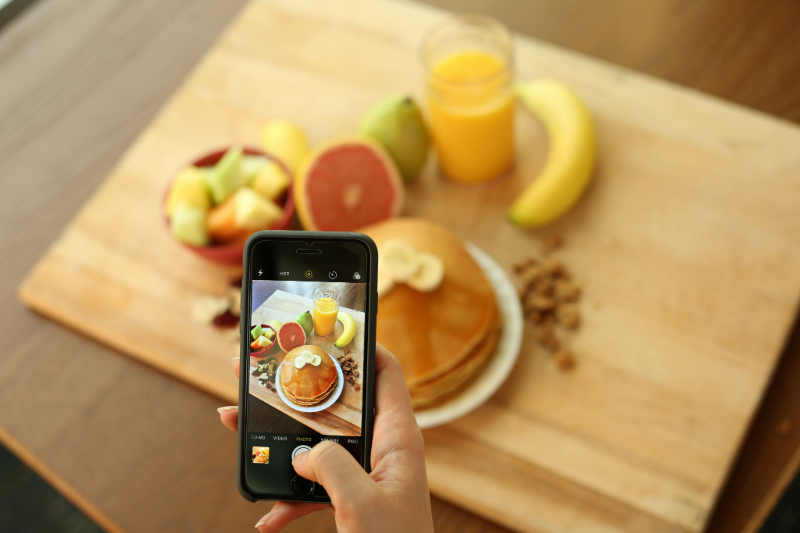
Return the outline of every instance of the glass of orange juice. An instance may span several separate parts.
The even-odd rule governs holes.
[[[514,104],[512,85],[512,50],[510,33],[502,24],[490,18],[479,15],[456,15],[441,23],[428,34],[423,44],[423,56],[427,78],[427,101],[430,113],[430,122],[441,173],[453,181],[466,184],[482,183],[501,176],[512,168],[514,160],[513,118]]]
[[[314,291],[313,298],[314,302],[313,317],[313,322],[315,335],[324,337],[333,334],[338,314],[338,306],[340,298],[340,293],[338,289],[329,285],[324,285],[319,287]]]

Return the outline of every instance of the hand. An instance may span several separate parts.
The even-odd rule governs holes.
[[[423,439],[414,417],[410,399],[399,362],[390,352],[378,344],[376,355],[376,386],[374,431],[371,458],[372,472],[368,475],[348,451],[339,445],[328,441],[321,442],[310,451],[296,456],[292,463],[298,474],[324,486],[332,501],[332,505],[288,502],[277,502],[269,513],[260,520],[256,526],[261,533],[270,533],[279,531],[293,520],[315,511],[331,507],[339,533],[385,532],[390,533],[410,532],[415,533],[433,533],[433,527],[425,465]],[[222,424],[237,432],[238,406],[219,408]],[[234,369],[238,378],[239,358],[233,358]]]

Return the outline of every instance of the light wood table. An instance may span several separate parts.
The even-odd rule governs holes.
[[[226,531],[252,526],[267,506],[247,504],[234,487],[235,437],[216,425],[218,400],[26,311],[16,300],[15,289],[31,267],[228,22],[244,2],[166,0],[116,4],[94,0],[41,0],[0,33],[0,174],[2,180],[0,248],[4,261],[0,286],[3,313],[2,336],[7,347],[0,363],[0,439],[109,531]],[[643,3],[622,0],[563,4],[554,0],[503,4],[474,0],[467,2],[433,2],[444,7],[481,11],[501,19],[512,29],[681,83],[791,120],[800,121],[800,60],[795,51],[800,35],[800,6],[788,0],[764,4],[743,1],[705,0],[688,4],[665,0]],[[796,329],[711,524],[711,531],[754,530],[798,467],[800,437],[800,390],[792,386],[800,377],[800,335]],[[434,498],[437,531],[499,531],[503,529]],[[334,528],[329,513],[303,519],[287,530],[330,531]]]

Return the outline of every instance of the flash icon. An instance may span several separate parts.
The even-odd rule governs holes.
[[[261,275],[262,275],[263,271],[264,270],[259,270],[258,274]]]

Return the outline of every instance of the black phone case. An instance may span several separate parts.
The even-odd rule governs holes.
[[[241,316],[248,318],[240,321],[240,335],[242,339],[247,339],[251,303],[250,278],[251,274],[249,267],[251,253],[256,243],[262,240],[307,241],[326,241],[359,242],[365,245],[368,251],[369,278],[365,314],[367,318],[363,375],[364,398],[363,411],[363,459],[362,466],[369,473],[371,469],[371,446],[373,429],[374,403],[377,302],[377,289],[378,254],[376,245],[370,237],[359,233],[338,232],[276,231],[260,231],[250,236],[245,245],[243,259],[244,267],[241,298],[242,310]],[[245,483],[246,439],[245,416],[240,415],[238,424],[237,484],[240,494],[250,502],[275,500],[316,503],[330,503],[329,499],[315,499],[288,497],[284,495],[265,495],[252,493]],[[249,355],[249,344],[240,340],[240,363],[239,412],[244,413],[246,408],[245,403],[248,393]]]

